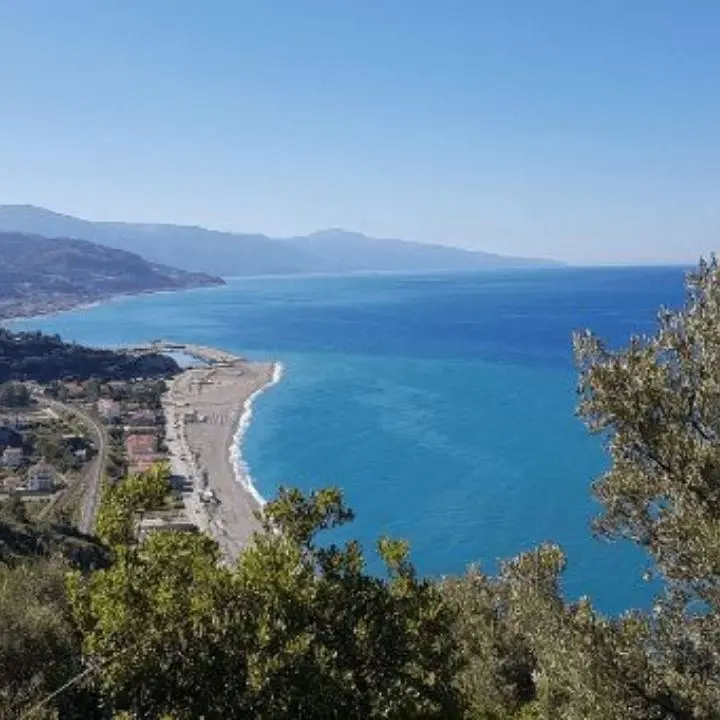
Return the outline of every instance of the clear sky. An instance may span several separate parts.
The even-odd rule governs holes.
[[[0,0],[0,203],[30,203],[89,218],[185,223],[283,236],[337,226],[381,236],[440,242],[512,254],[551,256],[576,262],[689,261],[715,248],[720,237],[720,3],[716,0],[205,0]]]

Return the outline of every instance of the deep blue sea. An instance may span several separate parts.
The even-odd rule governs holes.
[[[682,268],[609,269],[570,269],[420,276],[371,276],[230,280],[226,287],[121,299],[96,307],[14,324],[59,333],[67,339],[98,345],[116,345],[160,338],[213,345],[253,357],[280,360],[286,365],[283,381],[260,397],[242,450],[260,493],[269,498],[280,484],[294,484],[306,489],[337,483],[358,516],[351,530],[373,556],[375,539],[382,534],[409,539],[417,569],[431,575],[454,573],[479,560],[485,568],[548,539],[562,544],[570,559],[563,587],[571,599],[587,593],[607,613],[649,604],[650,590],[639,577],[648,560],[628,544],[602,543],[591,536],[589,521],[597,509],[590,497],[590,484],[607,463],[600,440],[589,435],[574,414],[576,377],[569,338],[574,329],[589,327],[619,347],[633,334],[652,330],[658,305],[679,306],[683,299]]]

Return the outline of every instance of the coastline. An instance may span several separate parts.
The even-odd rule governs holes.
[[[53,304],[49,308],[38,311],[37,309],[29,309],[26,311],[13,312],[7,315],[0,313],[0,323],[7,323],[39,320],[45,318],[53,317],[65,312],[90,309],[108,303],[117,298],[126,297],[123,295],[114,295],[93,300]]]
[[[267,502],[255,485],[247,462],[243,456],[243,444],[245,436],[252,422],[254,402],[258,397],[281,381],[284,375],[285,368],[281,362],[277,361],[273,363],[273,371],[270,381],[250,395],[243,404],[243,410],[238,422],[231,444],[228,449],[231,463],[237,480],[251,495],[261,509]]]
[[[260,527],[258,516],[265,501],[253,484],[247,465],[242,456],[242,441],[251,421],[254,401],[261,393],[281,380],[283,369],[281,363],[260,363],[234,358],[230,360],[187,369],[172,381],[163,401],[166,418],[168,451],[175,482],[183,488],[182,494],[188,519],[217,540],[227,561],[232,562]]]
[[[193,284],[169,288],[145,289],[141,290],[115,293],[89,298],[75,298],[71,297],[51,299],[44,301],[29,302],[26,309],[11,310],[8,314],[0,310],[0,324],[10,322],[30,321],[48,317],[52,317],[65,312],[85,310],[124,298],[150,295],[167,294],[212,287],[221,287],[225,285],[225,281],[221,283]]]

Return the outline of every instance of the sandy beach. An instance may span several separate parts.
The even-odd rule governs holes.
[[[249,489],[247,477],[237,477],[231,454],[242,416],[254,396],[272,383],[276,367],[269,363],[253,363],[235,358],[215,364],[187,369],[172,381],[164,400],[167,428],[167,441],[173,475],[185,484],[183,495],[189,520],[216,538],[227,560],[232,561],[247,543],[259,525],[254,513],[261,507]]]

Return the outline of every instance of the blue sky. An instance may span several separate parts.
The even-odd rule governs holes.
[[[0,0],[0,203],[28,202],[89,218],[173,222],[276,235],[298,234],[326,227],[344,227],[376,235],[439,242],[513,254],[550,256],[576,262],[687,261],[715,248],[720,229],[720,4],[714,0],[542,0],[254,0]]]

